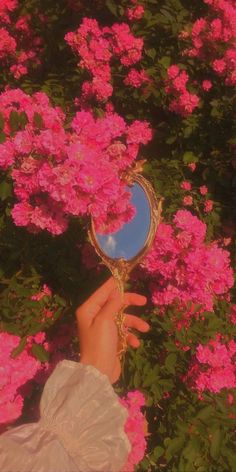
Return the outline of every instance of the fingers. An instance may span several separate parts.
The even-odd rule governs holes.
[[[116,289],[118,288],[117,283],[114,277],[110,277],[107,281],[94,292],[88,299],[85,303],[86,304],[91,304],[99,306],[99,309],[103,308],[102,307],[106,302],[112,292]]]
[[[96,320],[103,319],[109,319],[113,321],[115,321],[115,315],[123,308],[123,304],[121,295],[118,292],[117,296],[108,300],[98,314],[96,318]]]
[[[125,315],[125,319],[124,323],[127,328],[130,328],[135,329],[141,332],[145,332],[149,331],[150,327],[149,324],[140,318],[134,315],[126,314]]]
[[[124,294],[124,304],[126,307],[132,305],[138,306],[142,306],[146,304],[147,300],[145,296],[139,294],[128,292]]]
[[[125,314],[125,318],[124,325],[128,328],[135,329],[141,332],[145,332],[149,331],[150,327],[148,323],[143,320],[135,315]],[[138,348],[140,346],[140,342],[138,338],[134,333],[128,332],[126,339],[128,345],[134,348]]]
[[[87,299],[85,303],[82,304],[76,311],[76,316],[79,327],[86,327],[90,326],[93,320],[100,311],[103,306],[109,298],[113,293],[118,293],[117,287],[117,283],[113,277],[111,277],[98,289],[92,294],[92,296]]]
[[[77,309],[76,314],[78,324],[80,329],[83,327],[88,327],[92,324],[94,320],[97,315],[101,315],[104,317],[113,317],[122,307],[131,305],[138,306],[142,306],[146,304],[146,297],[135,293],[128,292],[123,295],[119,292],[116,280],[112,276],[97,290],[94,293],[86,302]]]
[[[140,345],[140,341],[133,333],[129,333],[126,338],[127,345],[131,346],[133,348],[138,348]]]
[[[146,303],[146,297],[135,293],[125,293],[124,298],[120,292],[114,292],[111,297],[102,308],[98,316],[104,318],[109,317],[114,320],[114,316],[125,306],[123,305],[128,306],[132,305],[141,306]],[[135,326],[138,330],[140,326],[140,331],[145,330],[146,325],[149,326],[145,322],[141,320],[137,317],[132,317],[132,315],[128,315],[130,316],[129,321],[131,323],[133,319],[134,328]]]

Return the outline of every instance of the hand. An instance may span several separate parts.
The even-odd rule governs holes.
[[[121,372],[120,360],[117,354],[119,342],[117,327],[115,321],[115,316],[122,307],[133,305],[141,306],[146,304],[146,297],[133,293],[125,293],[123,298],[118,289],[117,284],[114,278],[110,278],[107,282],[102,285],[86,302],[77,309],[76,313],[81,354],[81,362],[95,367],[101,372],[107,375],[112,384],[117,381]],[[149,330],[149,324],[134,315],[126,314],[124,324],[127,328],[132,328],[144,333]],[[127,344],[135,348],[139,346],[140,342],[134,334],[127,332]]]

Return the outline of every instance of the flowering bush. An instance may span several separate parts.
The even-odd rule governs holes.
[[[10,357],[11,353],[19,344],[20,338],[17,336],[2,332],[0,333],[1,349],[0,355],[1,363],[1,389],[0,412],[0,423],[10,423],[19,417],[22,411],[23,401],[23,397],[18,392],[19,387],[24,384],[29,380],[33,378],[39,367],[40,363],[26,351],[19,354],[15,359]]]
[[[211,53],[210,64],[214,72],[224,77],[226,85],[236,85],[236,47],[235,34],[236,12],[235,2],[228,0],[224,1],[204,0],[209,7],[206,17],[201,17],[193,23],[190,38],[191,36],[192,47],[184,52],[191,57],[196,57],[205,62]],[[205,90],[209,89],[209,83],[202,85]],[[183,40],[189,35],[182,34]]]
[[[195,94],[191,94],[186,87],[189,77],[185,71],[181,71],[177,65],[173,65],[168,68],[167,72],[169,81],[165,89],[167,94],[173,95],[174,97],[171,102],[169,107],[170,111],[173,111],[182,115],[182,116],[186,116],[192,113],[194,109],[198,106],[199,102],[199,98]]]
[[[60,234],[67,229],[68,217],[90,214],[95,220],[97,227],[102,231],[106,230],[108,217],[111,221],[109,228],[113,231],[133,216],[133,209],[129,202],[129,193],[119,174],[127,169],[136,157],[141,143],[145,144],[151,137],[151,131],[145,122],[134,121],[129,127],[117,113],[107,112],[103,118],[94,119],[92,112],[82,110],[76,114],[71,123],[71,131],[64,131],[64,115],[61,109],[52,107],[46,95],[42,93],[36,93],[31,98],[18,89],[3,93],[0,99],[0,108],[4,121],[5,142],[0,145],[2,154],[0,161],[2,169],[11,168],[14,192],[20,202],[14,205],[12,212],[13,220],[17,226],[24,226],[33,232],[46,229],[53,234]],[[18,130],[14,129],[21,119],[21,123]]]
[[[71,47],[73,51],[81,57],[78,66],[88,71],[92,76],[92,82],[85,81],[82,86],[83,93],[82,100],[88,100],[91,96],[95,96],[98,101],[106,100],[113,94],[113,88],[111,82],[112,75],[110,63],[112,59],[118,59],[121,65],[128,67],[138,62],[142,57],[143,40],[132,35],[130,28],[127,23],[115,23],[110,27],[100,28],[97,21],[84,18],[82,24],[75,33],[68,33],[65,38],[68,43]]]
[[[236,409],[235,360],[236,327],[234,278],[235,266],[236,195],[235,190],[236,147],[235,136],[235,2],[228,0],[203,0],[189,4],[181,0],[128,0],[84,3],[77,0],[45,1],[42,12],[36,0],[8,0],[0,4],[0,60],[2,71],[0,82],[0,295],[1,306],[0,335],[1,340],[0,423],[4,427],[38,419],[37,403],[45,382],[59,360],[65,358],[76,359],[78,349],[73,311],[104,278],[104,270],[87,240],[87,222],[92,215],[100,232],[114,231],[134,215],[129,193],[123,181],[124,174],[145,158],[144,173],[164,200],[162,220],[149,253],[132,275],[132,287],[148,295],[148,305],[140,315],[151,323],[152,330],[144,335],[139,350],[127,352],[123,375],[117,390],[130,414],[125,427],[133,449],[124,470],[183,472],[223,472],[236,469],[234,446]]]
[[[217,393],[224,389],[228,390],[236,387],[235,364],[236,343],[232,340],[227,344],[221,343],[220,341],[221,335],[218,335],[216,340],[211,340],[208,345],[198,345],[196,351],[196,357],[195,362],[193,362],[186,377],[191,382],[193,386],[198,392],[209,391]],[[207,367],[207,370],[203,369],[204,363]]]
[[[201,306],[203,310],[213,311],[214,307],[214,302],[217,296],[227,294],[229,290],[233,285],[233,272],[230,266],[229,253],[225,250],[218,246],[216,242],[207,245],[204,241],[206,233],[206,225],[195,216],[186,210],[179,210],[175,215],[173,221],[175,227],[162,223],[159,225],[152,249],[149,252],[142,265],[150,275],[150,287],[153,303],[159,306],[168,305],[172,303],[177,299],[185,306],[190,302]]]
[[[134,470],[134,466],[140,463],[144,456],[146,448],[145,431],[145,417],[141,411],[141,407],[145,406],[145,400],[143,395],[138,391],[130,391],[125,398],[121,398],[121,403],[128,411],[128,417],[126,421],[125,427],[125,431],[129,439],[131,446],[131,450],[126,463],[123,469],[126,472],[131,472]]]
[[[2,0],[0,8],[0,61],[1,65],[4,69],[5,74],[9,72],[16,80],[28,73],[29,67],[34,67],[40,64],[40,54],[42,51],[42,39],[35,34],[31,26],[31,16],[28,14],[22,14],[18,0]]]

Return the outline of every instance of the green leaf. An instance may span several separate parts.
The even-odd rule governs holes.
[[[35,126],[40,129],[44,128],[43,127],[43,120],[40,114],[36,112],[35,112],[33,117],[33,121],[34,125]]]
[[[187,164],[191,163],[198,162],[198,157],[194,155],[194,153],[190,151],[188,151],[184,153],[183,158],[184,163]]]
[[[188,461],[190,465],[199,455],[200,450],[201,452],[201,444],[199,439],[195,437],[193,437],[186,446],[183,451],[183,455]]]
[[[27,339],[27,337],[23,337],[20,342],[18,346],[12,351],[11,356],[12,358],[16,358],[21,352],[23,352],[24,349],[26,345]]]
[[[208,405],[210,406],[207,406],[201,409],[197,415],[196,418],[203,420],[205,420],[209,418],[213,414],[214,410],[212,405]]]
[[[4,118],[1,112],[0,115],[0,131],[2,131],[4,127]]]
[[[171,440],[171,441],[168,445],[167,449],[166,450],[166,454],[172,456],[176,454],[183,446],[185,442],[185,436],[181,436],[176,438],[175,438]]]
[[[156,448],[155,446],[153,453],[152,458],[156,461],[163,455],[165,451],[164,448],[160,447],[162,446],[157,446]]]
[[[117,18],[118,14],[118,7],[114,1],[112,0],[106,0],[106,4],[107,8],[111,11],[109,12],[113,13]]]
[[[139,387],[141,383],[141,379],[140,374],[138,370],[136,370],[134,375],[133,384],[134,382],[134,387],[137,388]]]
[[[14,132],[18,131],[19,129],[19,117],[18,113],[14,110],[12,110],[10,114],[10,119],[9,119],[11,131]]]
[[[3,181],[0,185],[0,199],[3,201],[7,199],[8,197],[12,196],[12,185],[9,183],[5,181]]]
[[[6,136],[4,132],[0,131],[0,144],[4,142],[5,142],[6,138]]]
[[[42,362],[47,362],[49,359],[49,354],[42,345],[41,345],[34,343],[32,346],[32,352],[36,358]]]
[[[157,381],[157,376],[156,374],[152,369],[145,378],[145,379],[142,385],[144,387],[148,387],[150,386]]]
[[[223,436],[223,434],[220,428],[217,428],[212,435],[210,450],[211,457],[216,460],[219,457],[220,453]]]
[[[153,59],[154,60],[156,56],[156,49],[154,48],[150,48],[152,49],[149,49],[145,51],[147,56]]]
[[[168,371],[172,373],[176,372],[175,371],[175,367],[177,359],[177,357],[175,353],[170,353],[167,357],[165,361],[165,366]]]
[[[170,66],[171,62],[171,60],[170,56],[163,56],[158,62],[166,69]]]
[[[166,143],[168,144],[172,144],[176,141],[177,137],[176,135],[174,136],[170,136],[170,137],[166,139]]]
[[[28,118],[25,112],[21,112],[19,115],[19,122],[21,126],[21,127],[23,130],[28,122]]]

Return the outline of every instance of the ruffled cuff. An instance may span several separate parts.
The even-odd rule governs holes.
[[[102,374],[94,367],[65,360],[60,362],[46,383],[40,405],[41,415],[39,426],[56,434],[81,471],[112,472],[120,471],[126,460],[130,449],[130,444],[124,430],[124,426],[127,416],[127,411],[120,403],[106,375]]]
[[[23,425],[8,431],[0,436],[0,456],[1,472],[43,472],[119,472],[126,462],[130,448],[130,444],[124,430],[127,413],[126,409],[121,405],[107,377],[99,372],[94,367],[65,360],[59,363],[45,385],[40,404],[41,418],[38,423]]]

